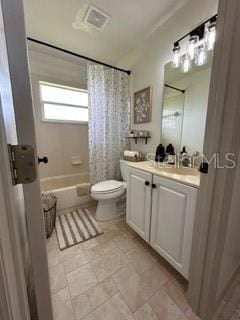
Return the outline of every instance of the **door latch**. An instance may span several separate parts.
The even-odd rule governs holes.
[[[37,173],[36,175],[36,170],[34,150],[30,145],[10,145],[9,143],[8,148],[12,180],[13,185],[22,184],[26,184],[31,183],[36,179]]]
[[[208,163],[204,162],[200,164],[199,170],[202,174],[203,173],[207,174],[208,173],[209,165]]]

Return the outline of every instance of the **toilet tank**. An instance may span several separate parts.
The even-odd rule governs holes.
[[[129,162],[130,161],[122,160],[121,158],[120,163],[120,168],[122,179],[125,181],[127,181],[128,170],[128,166],[127,166]]]

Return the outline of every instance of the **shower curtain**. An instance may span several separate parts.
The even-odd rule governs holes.
[[[119,161],[126,146],[126,137],[129,126],[130,112],[129,77],[126,73],[97,64],[88,63],[88,81],[89,103],[89,160],[90,182],[94,184],[105,180],[120,179],[120,168]]]

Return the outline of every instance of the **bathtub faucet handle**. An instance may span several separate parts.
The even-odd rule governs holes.
[[[48,162],[48,157],[44,156],[41,158],[42,157],[38,157],[38,164],[42,163],[41,162],[45,164],[49,163]]]

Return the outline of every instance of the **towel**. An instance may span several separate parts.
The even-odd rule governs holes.
[[[82,184],[77,184],[76,187],[77,194],[79,197],[84,196],[88,196],[90,193],[91,184],[89,183],[80,183]]]

